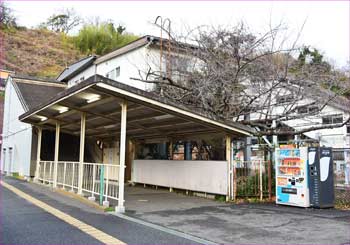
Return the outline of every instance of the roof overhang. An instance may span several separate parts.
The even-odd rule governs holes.
[[[97,75],[86,80],[75,86],[69,88],[57,95],[57,96],[20,116],[21,121],[46,128],[55,128],[56,122],[60,123],[62,132],[78,135],[80,134],[80,117],[81,113],[86,113],[86,136],[102,140],[113,139],[119,136],[120,126],[121,103],[126,101],[128,105],[127,118],[127,136],[130,138],[140,139],[155,138],[174,138],[189,135],[224,133],[239,136],[248,136],[252,134],[252,129],[238,123],[220,121],[191,110],[183,106],[159,97],[152,93],[146,92],[112,80]]]

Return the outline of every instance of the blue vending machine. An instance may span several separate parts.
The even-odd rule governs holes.
[[[279,204],[289,205],[303,207],[309,207],[310,205],[309,193],[308,176],[308,147],[295,148],[294,145],[284,145],[277,148],[275,154],[276,176],[276,203]]]

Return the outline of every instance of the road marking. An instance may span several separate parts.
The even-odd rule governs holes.
[[[52,207],[45,203],[25,193],[11,185],[8,184],[3,181],[0,181],[0,184],[24,199],[41,208],[47,212],[53,215],[67,223],[77,228],[87,234],[100,241],[105,244],[126,244],[118,239],[103,232],[65,213],[57,209]]]

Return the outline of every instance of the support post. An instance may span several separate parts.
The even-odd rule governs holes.
[[[263,183],[262,168],[262,160],[260,160],[259,163],[259,187],[260,199],[262,202],[263,198]]]
[[[55,144],[54,159],[54,163],[53,180],[53,187],[55,188],[57,187],[57,183],[58,167],[58,162],[59,150],[60,132],[60,123],[58,122],[56,122],[56,127]]]
[[[231,199],[232,199],[231,187],[232,181],[232,174],[231,167],[232,169],[231,151],[231,136],[227,135],[226,138],[226,152],[227,170],[227,177],[228,175],[227,184],[227,190],[226,201],[228,201]]]
[[[123,213],[125,212],[124,199],[124,183],[125,165],[125,161],[126,141],[126,133],[127,113],[127,104],[124,100],[121,104],[121,116],[120,147],[119,170],[119,177],[118,181],[119,185],[118,194],[118,205],[115,210],[118,213]]]
[[[85,135],[86,117],[86,113],[81,113],[81,122],[80,139],[80,143],[79,162],[78,181],[78,194],[81,195],[82,195],[83,176],[83,167],[84,159],[85,141]]]
[[[184,159],[187,160],[192,160],[192,148],[191,141],[186,141],[184,145]]]
[[[232,180],[233,186],[233,195],[232,193],[233,197],[232,198],[234,202],[236,201],[237,193],[237,179],[236,164],[237,163],[235,160],[233,163],[232,161],[233,175],[233,182]],[[232,157],[231,162],[233,159],[233,155],[232,153]]]
[[[173,140],[171,137],[169,144],[169,155],[170,159],[168,160],[173,160]]]
[[[267,154],[269,155],[268,160],[268,192],[270,202],[272,199],[272,183],[271,168],[271,161],[273,161],[269,159],[271,159],[270,156],[270,152]]]
[[[36,128],[38,129],[37,148],[36,166],[35,175],[34,181],[36,181],[37,183],[39,176],[40,178],[40,164],[41,158],[40,160],[41,154],[41,150],[42,134],[42,128],[40,127]]]

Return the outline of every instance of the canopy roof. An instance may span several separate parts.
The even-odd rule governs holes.
[[[103,140],[111,139],[112,140],[119,137],[121,108],[120,103],[127,102],[128,107],[127,112],[127,136],[130,138],[140,139],[174,137],[207,133],[225,133],[238,136],[249,135],[254,131],[251,128],[237,123],[225,121],[221,121],[199,112],[151,93],[108,79],[99,75],[95,75],[80,83],[63,91],[48,101],[33,108],[19,117],[21,121],[47,128],[55,128],[56,122],[60,123],[62,132],[78,135],[80,134],[80,117],[81,113],[86,113],[86,137],[91,137]]]
[[[22,105],[26,112],[27,110],[33,109],[42,103],[46,102],[50,98],[65,90],[66,88],[66,84],[58,82],[54,80],[43,79],[25,76],[12,75],[10,78],[15,90]]]

